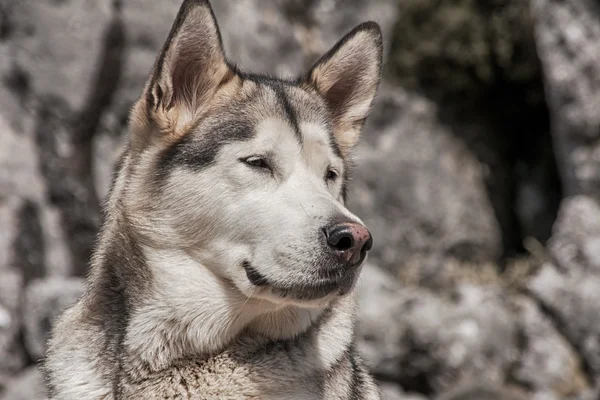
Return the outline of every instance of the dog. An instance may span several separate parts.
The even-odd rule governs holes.
[[[382,59],[382,34],[376,22],[366,22],[351,30],[300,79],[284,80],[243,72],[226,60],[219,30],[208,0],[185,0],[141,95],[129,114],[129,142],[118,164],[105,207],[104,220],[92,261],[86,292],[79,301],[59,318],[52,332],[45,364],[50,399],[379,399],[378,389],[355,351],[353,329],[355,317],[353,288],[373,239],[362,221],[345,207],[352,152],[368,114],[380,80]]]

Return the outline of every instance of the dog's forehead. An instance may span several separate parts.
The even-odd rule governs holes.
[[[161,151],[158,168],[165,173],[158,175],[167,176],[173,166],[186,166],[198,170],[210,166],[223,147],[230,143],[253,141],[257,146],[257,151],[271,150],[277,148],[289,154],[299,154],[295,149],[300,149],[305,158],[311,163],[319,164],[336,157],[342,159],[340,151],[332,135],[329,111],[320,97],[292,84],[279,81],[261,82],[245,78],[237,89],[224,94],[215,105],[213,111],[208,113],[194,128]]]
[[[279,85],[267,85],[261,89],[251,107],[260,112],[256,119],[256,133],[260,141],[261,136],[270,137],[276,136],[281,140],[294,140],[304,148],[308,149],[320,146],[331,147],[336,155],[335,144],[332,139],[331,127],[329,113],[321,98],[293,85],[277,84]]]

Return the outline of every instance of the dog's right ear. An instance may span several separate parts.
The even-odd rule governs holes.
[[[151,76],[146,85],[144,94],[134,109],[134,118],[144,113],[142,123],[151,123],[164,135],[179,135],[185,133],[190,125],[194,123],[221,83],[231,77],[233,73],[226,62],[219,30],[212,10],[207,0],[184,0],[165,44],[155,63]]]

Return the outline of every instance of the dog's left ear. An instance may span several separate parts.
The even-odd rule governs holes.
[[[357,142],[364,122],[368,114],[380,80],[382,59],[382,35],[378,24],[374,22],[366,22],[356,27],[342,39],[311,68],[308,75],[308,83],[314,86],[325,99],[334,117],[333,131],[335,139],[343,155],[347,156]]]
[[[182,134],[197,118],[199,113],[203,112],[207,105],[222,83],[231,77],[233,73],[227,64],[217,23],[208,0],[184,0],[165,44],[156,62],[146,86],[144,95],[138,105],[139,111],[133,116],[144,116],[137,121],[153,123],[162,136],[176,136]]]

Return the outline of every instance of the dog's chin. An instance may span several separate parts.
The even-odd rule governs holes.
[[[254,267],[248,263],[244,263],[244,267],[248,280],[255,288],[252,292],[252,297],[255,297],[268,300],[277,304],[286,305],[292,305],[309,308],[314,307],[320,307],[326,304],[334,298],[347,295],[352,289],[360,272],[360,264],[340,276],[332,277],[307,276],[302,282],[291,282],[281,283],[263,275]]]

